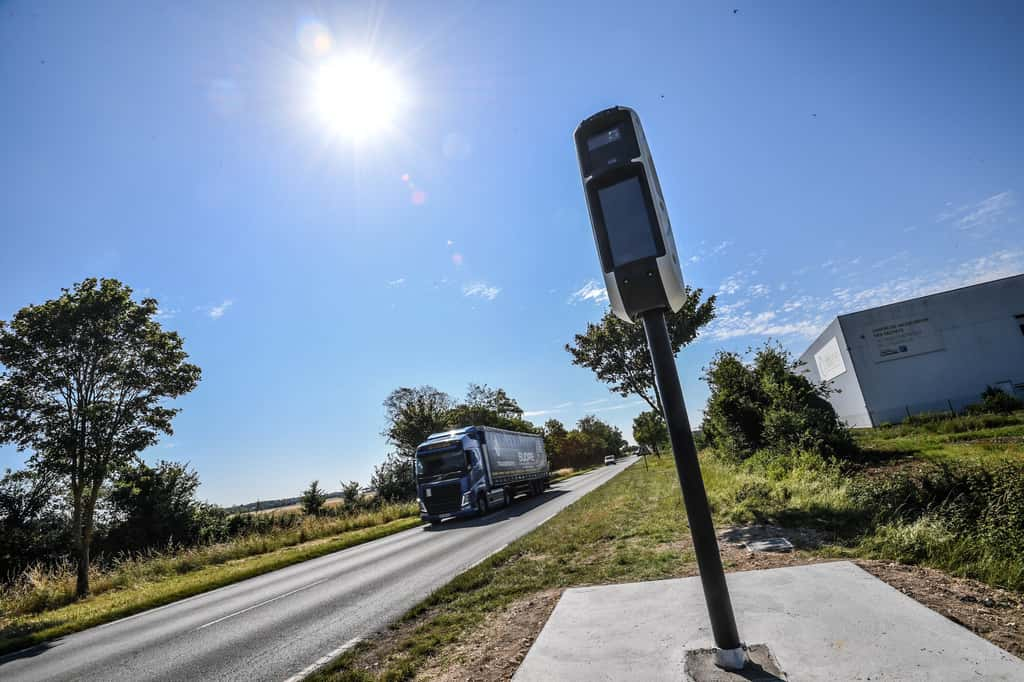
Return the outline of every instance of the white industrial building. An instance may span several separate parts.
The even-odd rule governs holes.
[[[852,427],[870,427],[889,422],[899,422],[911,414],[942,411],[959,411],[969,404],[977,402],[986,386],[994,386],[1024,399],[1024,274],[838,316],[802,355],[803,369],[812,381],[825,381],[836,390],[829,398],[841,419]]]

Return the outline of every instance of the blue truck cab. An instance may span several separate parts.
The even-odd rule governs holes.
[[[469,426],[432,435],[417,448],[415,459],[417,491],[422,519],[436,525],[445,519],[482,515],[495,508],[511,504],[519,493],[534,495],[542,493],[549,483],[549,465],[541,436],[488,427]]]

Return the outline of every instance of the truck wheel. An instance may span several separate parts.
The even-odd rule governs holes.
[[[504,506],[509,507],[513,502],[513,496],[508,488],[504,488]]]
[[[485,494],[477,497],[477,512],[478,516],[482,516],[486,515],[488,511],[488,506]]]

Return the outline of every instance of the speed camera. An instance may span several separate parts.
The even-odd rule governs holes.
[[[613,107],[593,115],[580,123],[574,134],[583,186],[597,249],[612,310],[621,319],[634,323],[645,311],[661,309],[677,310],[685,303],[685,289],[677,251],[655,166],[636,111],[625,107]]]

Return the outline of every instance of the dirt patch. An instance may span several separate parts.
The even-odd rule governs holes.
[[[519,600],[499,611],[489,615],[485,620],[471,635],[448,647],[444,654],[433,660],[419,672],[416,679],[443,682],[496,682],[510,680],[547,621],[561,594],[561,590],[550,589]]]
[[[952,577],[938,570],[883,561],[859,560],[855,563],[893,587],[933,610],[1019,657],[1024,657],[1024,596],[969,579]]]

